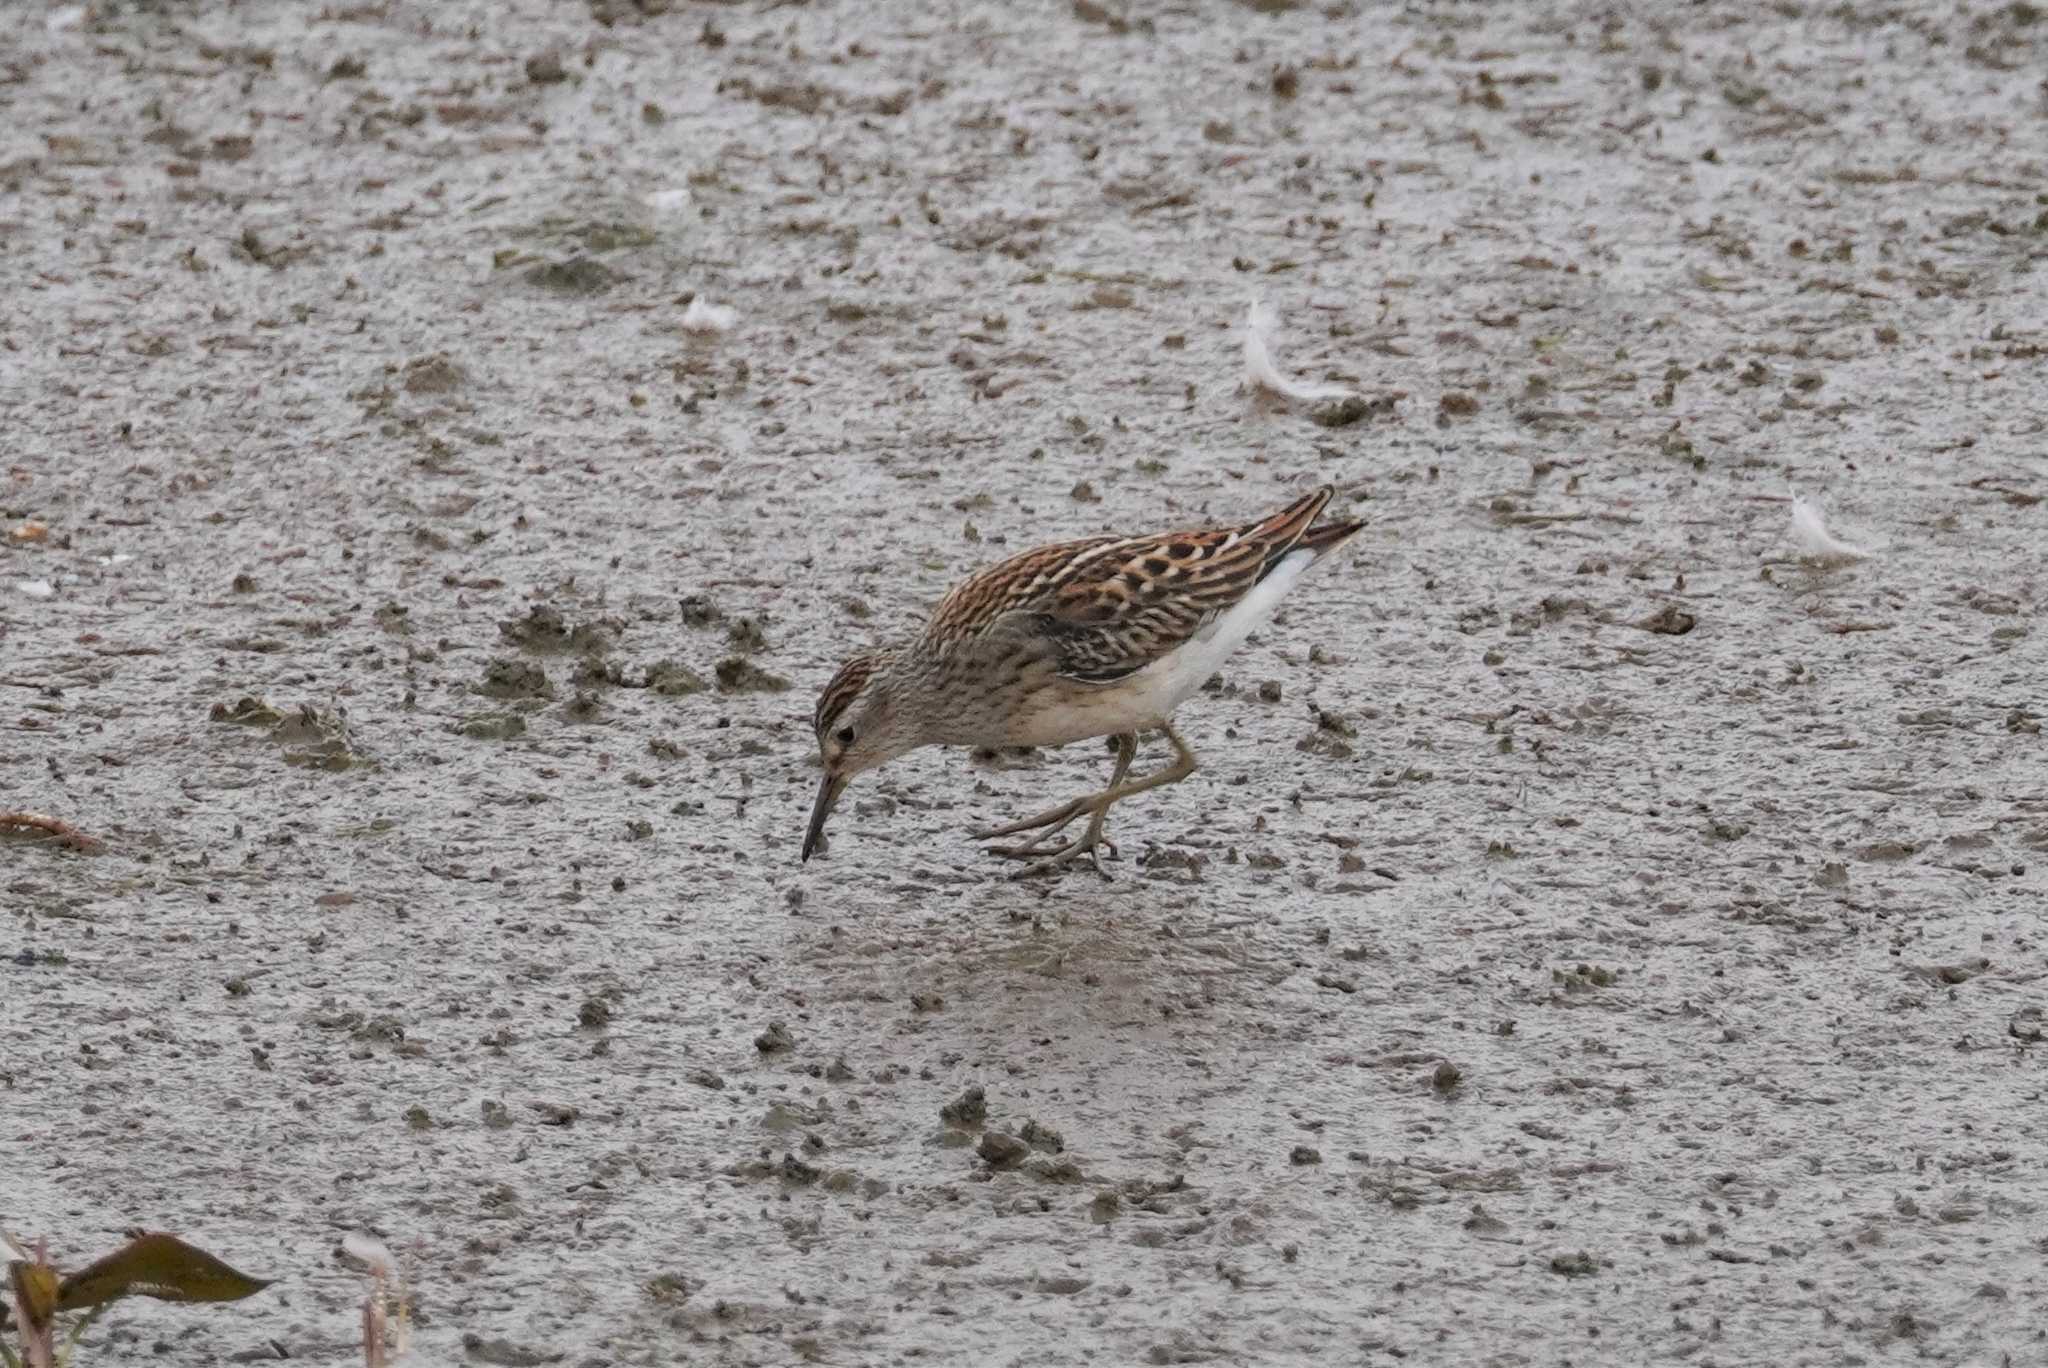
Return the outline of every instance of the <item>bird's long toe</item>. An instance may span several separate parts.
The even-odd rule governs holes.
[[[1039,840],[1056,833],[1084,813],[1090,811],[1090,799],[1078,799],[1071,802],[1014,822],[973,833],[973,838],[979,840],[995,839],[1041,828],[1048,828]]]
[[[1095,873],[1106,882],[1113,882],[1112,877],[1101,861],[1101,852],[1106,846],[1112,859],[1119,857],[1116,847],[1096,834],[1088,833],[1047,850],[1042,846],[1016,847],[997,849],[990,852],[1009,858],[1031,858],[1034,862],[1016,871],[1011,877],[1021,879],[1063,872],[1082,856],[1086,856]]]

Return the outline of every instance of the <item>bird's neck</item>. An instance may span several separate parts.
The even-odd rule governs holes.
[[[886,681],[897,723],[913,746],[986,744],[985,739],[996,720],[992,715],[988,684],[963,675],[964,661],[913,647],[893,654]]]

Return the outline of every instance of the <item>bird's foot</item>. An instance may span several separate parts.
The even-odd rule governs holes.
[[[1097,874],[1106,882],[1112,878],[1101,862],[1101,851],[1106,847],[1112,860],[1120,857],[1117,847],[1101,835],[1098,828],[1091,827],[1088,832],[1047,849],[1045,842],[1050,833],[1016,847],[994,847],[988,852],[1001,858],[1033,861],[1011,875],[1019,879],[1061,871],[1084,853]]]
[[[1093,799],[1083,798],[1004,825],[972,833],[973,839],[986,840],[1012,835],[1041,828],[1048,828],[1028,842],[1027,847],[1042,844],[1078,817],[1092,810]]]

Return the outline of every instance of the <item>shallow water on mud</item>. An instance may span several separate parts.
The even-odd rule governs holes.
[[[77,1265],[136,1225],[172,1230],[278,1285],[233,1308],[124,1305],[89,1336],[80,1362],[354,1361],[360,1282],[338,1246],[367,1228],[413,1259],[424,1362],[882,1362],[2037,1363],[2047,1352],[2041,1057],[2048,796],[2038,618],[2044,530],[2042,20],[2033,6],[1182,5],[141,4],[0,14],[0,808],[48,812],[104,841],[97,855],[0,835],[0,1222]],[[1248,518],[1321,481],[1370,529],[1179,715],[1202,770],[1114,813],[1115,882],[1013,883],[966,835],[1098,784],[1109,758],[1093,744],[991,762],[930,750],[857,783],[824,860],[796,862],[815,777],[809,705],[838,659],[908,632],[963,572],[1041,540]],[[1370,402],[1345,425],[1244,390],[1239,328],[1255,292],[1275,305],[1286,374],[1355,385]],[[1787,536],[1795,487],[1873,558],[1807,566]],[[696,297],[738,310],[729,332],[682,328]]]

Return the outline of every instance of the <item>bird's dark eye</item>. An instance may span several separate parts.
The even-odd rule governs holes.
[[[849,726],[838,729],[834,734],[835,741],[842,746],[849,746],[855,741],[855,733],[853,728]]]

